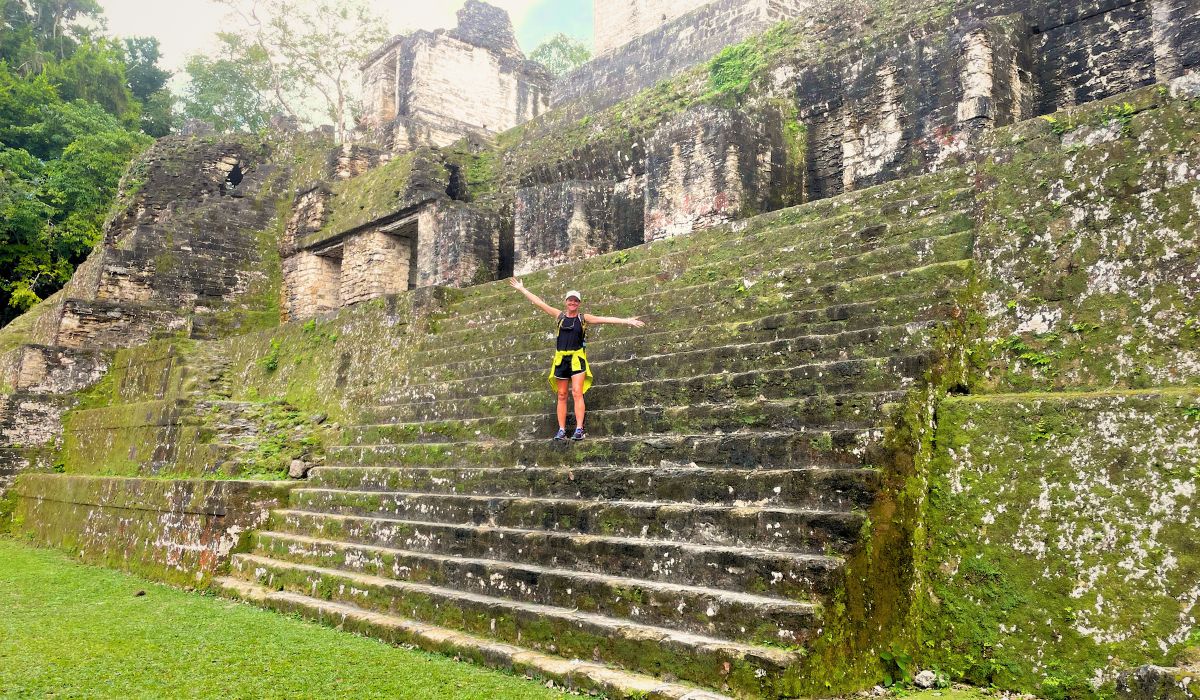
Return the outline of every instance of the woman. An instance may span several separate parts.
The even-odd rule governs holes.
[[[644,323],[636,317],[628,318],[603,317],[580,313],[581,295],[578,291],[569,291],[565,297],[566,311],[561,311],[550,306],[537,296],[525,288],[519,278],[509,278],[509,284],[527,297],[536,307],[556,318],[558,331],[556,350],[549,377],[550,383],[557,391],[558,398],[557,407],[558,430],[553,439],[566,440],[567,399],[569,390],[574,397],[574,411],[576,418],[576,428],[571,439],[579,441],[585,437],[584,426],[585,408],[584,395],[592,384],[592,372],[585,353],[586,327],[591,324],[620,324],[644,328]]]

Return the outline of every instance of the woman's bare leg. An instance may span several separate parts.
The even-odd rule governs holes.
[[[576,427],[581,429],[584,425],[584,417],[586,411],[584,397],[583,386],[586,373],[580,373],[572,376],[571,383],[572,393],[574,397],[574,410],[576,421]],[[565,410],[565,401],[561,405]]]
[[[566,419],[567,415],[567,401],[569,390],[569,382],[565,379],[557,379],[558,400],[557,401],[557,416],[559,429],[565,430]]]

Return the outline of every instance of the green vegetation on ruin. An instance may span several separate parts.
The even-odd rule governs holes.
[[[30,549],[10,539],[0,539],[0,602],[7,612],[0,623],[0,687],[18,696],[111,697],[297,697],[362,698],[556,698],[564,696],[531,681],[431,654],[399,648],[237,603],[186,592],[110,570],[81,565],[56,552]]]
[[[388,162],[354,178],[337,182],[331,185],[333,195],[330,213],[321,231],[308,237],[303,243],[310,244],[357,228],[397,212],[443,192],[448,175],[440,159],[430,149],[422,148],[394,157]]]

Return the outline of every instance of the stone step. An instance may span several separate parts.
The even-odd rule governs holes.
[[[443,587],[450,587],[483,595],[578,610],[691,633],[708,635],[749,643],[794,644],[805,640],[819,618],[820,606],[812,602],[787,600],[731,591],[564,570],[556,568],[478,558],[455,557],[319,539],[284,533],[262,532],[254,535],[254,554],[268,558]]]
[[[810,396],[865,392],[893,391],[904,388],[929,368],[930,355],[926,353],[887,357],[810,363],[792,367],[735,373],[723,373],[610,384],[602,374],[586,395],[589,410],[604,410],[648,405],[665,407],[698,404],[721,404],[747,400],[779,400]],[[495,393],[482,385],[476,397],[406,401],[377,407],[366,413],[365,420],[375,423],[401,423],[460,420],[508,415],[523,415],[554,411],[557,397],[544,375],[527,383],[525,391],[502,391]]]
[[[768,504],[833,510],[862,509],[869,507],[882,483],[879,472],[873,469],[814,467],[786,469],[754,469],[712,468],[666,463],[655,466],[493,467],[468,468],[420,467],[317,467],[310,472],[308,484],[314,488],[468,494],[504,496],[628,500],[663,500],[734,504]]]
[[[667,459],[713,466],[725,465],[743,468],[763,466],[793,466],[811,464],[838,464],[860,466],[868,464],[883,433],[882,427],[838,430],[743,431],[726,435],[701,435],[669,434],[657,436],[594,436],[582,441],[562,440],[425,443],[382,445],[335,446],[327,450],[328,463],[342,465],[500,466],[514,465],[547,466],[606,463],[643,464]]]
[[[769,688],[798,657],[795,651],[746,644],[626,621],[565,608],[513,601],[458,590],[247,555],[236,555],[232,568],[259,585],[389,614],[400,614],[421,622],[458,629],[468,633],[570,657],[585,658],[651,675],[676,677],[715,688],[727,684],[737,693],[757,693]],[[728,665],[729,675],[721,673]]]
[[[864,392],[856,394],[826,395],[797,399],[741,401],[727,404],[697,404],[681,406],[644,406],[588,411],[586,418],[587,429],[602,435],[639,435],[669,433],[726,433],[744,429],[799,429],[819,426],[832,429],[879,425],[888,405],[902,399],[904,392]],[[558,427],[554,413],[544,410],[531,414],[387,424],[370,424],[347,427],[342,434],[343,444],[352,445],[488,440],[535,439],[552,436]],[[569,414],[568,427],[574,427],[575,418]]]
[[[657,258],[674,251],[701,246],[728,246],[731,241],[794,225],[829,226],[829,230],[817,228],[811,236],[817,240],[829,240],[847,232],[870,234],[881,227],[916,219],[923,219],[941,212],[972,211],[975,191],[969,171],[955,167],[936,174],[895,181],[811,202],[738,222],[632,248],[605,256],[559,266],[528,275],[527,279],[534,283],[544,280],[549,284],[568,288],[571,281],[582,279],[596,270],[617,267],[617,255],[624,259],[626,265],[635,264],[644,258]],[[463,303],[487,310],[512,294],[498,283],[471,287],[463,290]]]
[[[693,317],[704,314],[685,314],[684,309],[704,310],[708,314],[712,305],[762,294],[759,289],[786,291],[786,299],[793,302],[801,292],[817,292],[824,285],[857,278],[900,273],[934,264],[961,261],[972,257],[974,231],[964,231],[959,233],[914,241],[901,246],[877,248],[860,255],[820,262],[802,261],[792,264],[782,261],[752,270],[745,269],[745,263],[728,273],[694,283],[673,284],[654,277],[621,287],[622,295],[609,300],[593,299],[591,291],[583,291],[587,301],[584,311],[607,316],[637,316],[661,322],[664,309],[675,309],[674,315]],[[553,327],[553,319],[537,309],[514,290],[514,294],[523,305],[512,308],[507,315],[494,315],[471,322],[456,320],[452,315],[433,324],[433,332],[425,345],[428,349],[454,347],[477,341],[490,334],[505,336],[541,332]],[[553,298],[550,305],[562,308]]]
[[[797,310],[807,310],[872,302],[885,298],[919,295],[942,296],[949,288],[961,288],[970,282],[973,265],[971,260],[955,260],[913,269],[843,280],[819,286],[781,284],[756,286],[749,291],[732,286],[723,292],[708,287],[705,291],[718,296],[701,300],[676,298],[666,294],[659,309],[648,305],[638,309],[628,309],[628,315],[640,315],[648,323],[647,328],[640,329],[624,326],[600,326],[588,344],[650,332],[693,329],[732,321],[782,315]],[[442,342],[446,334],[430,336],[415,359],[415,366],[427,366],[490,357],[498,353],[545,352],[554,343],[554,319],[530,307],[530,324],[520,333],[500,332],[494,329],[481,329],[458,339],[458,345]]]
[[[465,525],[489,525],[519,529],[625,537],[646,537],[663,540],[814,553],[845,553],[855,541],[864,519],[862,513],[842,511],[819,511],[779,506],[703,504],[681,502],[605,501],[558,498],[535,498],[480,495],[311,489],[305,487],[291,492],[290,507],[297,510]]]
[[[730,344],[764,343],[808,337],[818,339],[886,327],[930,322],[949,318],[954,308],[953,291],[944,288],[913,295],[773,314],[752,319],[705,323],[663,330],[645,329],[636,330],[613,326],[596,327],[588,346],[589,359],[594,363],[622,360]],[[547,364],[548,349],[553,348],[553,340],[544,333],[537,337],[537,349],[507,353],[510,343],[498,343],[506,352],[493,352],[486,357],[461,360],[461,353],[445,352],[440,354],[450,359],[439,364],[427,364],[409,369],[410,385],[422,384],[484,374],[498,366],[510,368],[514,371],[525,368],[544,368]],[[423,363],[439,353],[422,353],[416,360]]]
[[[871,254],[882,248],[904,248],[916,241],[963,233],[974,227],[970,211],[950,211],[929,217],[889,223],[842,233],[825,221],[799,224],[738,236],[733,246],[728,239],[718,240],[707,246],[697,246],[695,241],[668,249],[650,247],[634,261],[627,261],[617,266],[618,276],[610,266],[599,264],[570,279],[575,288],[586,288],[588,304],[605,304],[644,292],[665,280],[677,286],[689,286],[737,276],[746,270],[746,260],[772,260],[781,268],[788,267],[789,261],[818,266],[822,263]],[[517,317],[529,304],[520,293],[501,289],[498,293],[462,303],[448,318],[452,323],[471,325],[490,324]],[[531,282],[536,289],[545,286]],[[756,265],[751,272],[762,268]]]
[[[214,580],[215,585],[226,595],[279,612],[302,616],[339,629],[380,639],[395,644],[409,644],[434,652],[465,659],[515,673],[552,680],[558,685],[578,692],[625,699],[654,697],[666,700],[730,700],[727,696],[681,684],[632,673],[598,663],[554,656],[405,618],[366,610],[356,606],[323,600],[295,593],[270,589],[239,578],[221,577]]]
[[[771,370],[800,364],[875,358],[898,355],[911,348],[929,345],[928,339],[939,325],[935,320],[904,325],[881,326],[826,335],[807,335],[794,338],[757,343],[728,344],[712,346],[698,338],[701,347],[677,346],[664,353],[606,360],[598,360],[590,351],[588,357],[597,378],[613,384],[729,373]],[[449,380],[410,385],[388,395],[388,402],[395,403],[440,399],[458,399],[525,391],[534,383],[547,384],[553,353],[553,344],[547,343],[549,347],[541,353],[528,353],[530,358],[515,366],[504,363],[502,358],[495,358],[491,366],[481,367],[476,374],[459,372]]]
[[[841,557],[753,548],[721,546],[650,539],[570,533],[481,525],[477,526],[324,513],[287,509],[274,511],[267,529],[318,538],[460,557],[492,559],[532,564],[550,568],[760,594],[794,600],[814,600],[830,591],[841,571]]]

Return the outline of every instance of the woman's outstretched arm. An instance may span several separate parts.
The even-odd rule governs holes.
[[[546,313],[556,318],[561,314],[560,310],[554,308],[547,304],[539,297],[526,289],[519,278],[513,277],[508,279],[508,283],[514,288],[521,292],[527,299],[537,307]]]
[[[637,327],[644,327],[646,324],[637,317],[624,318],[596,316],[589,314],[583,314],[584,321],[590,324],[608,324],[627,325]]]

